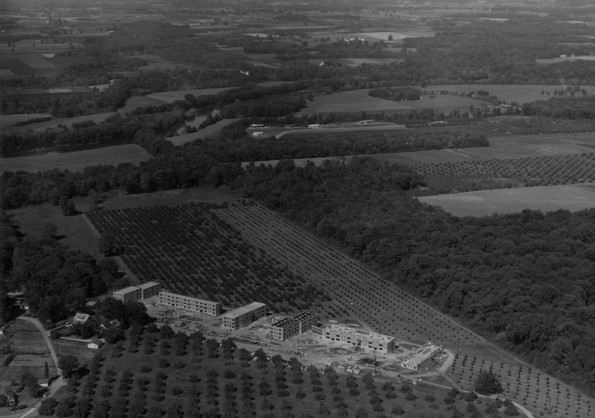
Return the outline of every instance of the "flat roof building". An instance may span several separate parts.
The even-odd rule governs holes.
[[[142,299],[148,299],[152,297],[159,296],[159,293],[161,289],[161,284],[153,281],[151,282],[144,283],[138,286],[141,290],[142,292]]]
[[[303,312],[292,317],[283,319],[272,324],[271,333],[271,338],[279,340],[284,340],[292,337],[296,335],[300,335],[304,332],[310,329],[317,319],[317,315],[309,312]]]
[[[142,290],[138,287],[134,286],[131,286],[115,291],[112,293],[113,298],[121,301],[125,303],[132,301],[137,301],[142,299]]]
[[[365,350],[371,351],[375,350],[386,354],[392,352],[395,347],[394,338],[386,335],[373,333],[367,333],[345,326],[332,324],[331,326],[324,328],[322,334],[325,339],[333,341],[339,341],[344,342]]]
[[[159,293],[159,304],[190,311],[200,313],[211,316],[217,316],[221,314],[221,303],[212,301],[204,300],[192,297],[173,293],[161,290]]]
[[[259,302],[253,302],[246,305],[229,312],[228,312],[222,316],[222,327],[232,330],[236,330],[249,325],[253,322],[265,316],[266,316],[266,305]]]

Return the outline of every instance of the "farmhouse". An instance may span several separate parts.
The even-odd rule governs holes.
[[[119,300],[125,303],[128,302],[141,300],[142,296],[142,290],[138,287],[134,286],[130,286],[120,290],[114,291],[112,295],[114,299]]]
[[[218,316],[221,312],[221,303],[205,300],[183,295],[173,293],[161,290],[159,293],[159,304],[176,308],[204,314],[211,316]]]
[[[417,371],[419,368],[421,366],[428,361],[438,356],[443,350],[443,346],[437,346],[429,342],[417,350],[414,354],[405,360],[401,362],[401,367],[411,370]]]
[[[303,312],[292,317],[283,319],[272,324],[271,335],[272,339],[283,340],[288,339],[295,335],[300,335],[304,332],[310,329],[317,319],[317,315],[309,312]]]
[[[356,347],[366,350],[372,350],[387,354],[392,352],[395,347],[394,338],[386,335],[373,333],[367,333],[345,326],[332,324],[331,326],[323,329],[323,336],[326,340],[346,342]]]
[[[222,327],[232,330],[236,330],[249,325],[253,322],[265,316],[266,316],[266,305],[258,302],[253,302],[249,304],[228,312],[222,316]]]

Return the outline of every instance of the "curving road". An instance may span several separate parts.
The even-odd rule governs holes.
[[[58,358],[55,351],[47,332],[43,327],[41,323],[38,319],[24,316],[20,316],[19,319],[32,323],[38,330],[41,333],[50,352],[51,357],[54,363],[59,375],[57,379],[53,381],[49,389],[48,397],[53,395],[58,389],[66,384],[62,376],[62,373],[58,365]],[[23,418],[31,414],[36,411],[41,402],[41,398],[33,407],[23,414],[19,415],[20,418]]]

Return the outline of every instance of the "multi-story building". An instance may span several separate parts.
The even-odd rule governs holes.
[[[429,341],[425,345],[420,348],[412,355],[406,359],[401,362],[401,367],[411,370],[417,371],[423,364],[432,359],[438,356],[443,351],[443,347],[435,345]]]
[[[142,292],[142,299],[148,299],[152,297],[158,296],[161,289],[161,284],[157,282],[148,282],[142,284],[138,286],[141,290]]]
[[[121,301],[125,303],[128,302],[142,300],[142,289],[136,286],[130,286],[116,291],[112,293],[113,298]]]
[[[323,337],[328,340],[345,342],[359,348],[370,351],[376,351],[387,354],[393,351],[395,347],[394,338],[390,336],[373,333],[367,333],[345,326],[333,324],[323,329]]]
[[[222,315],[222,327],[231,330],[235,330],[249,325],[253,322],[265,316],[266,316],[266,305],[258,302],[253,302]]]
[[[317,319],[316,313],[303,312],[292,317],[283,319],[272,324],[271,333],[271,338],[279,340],[284,340],[290,338],[295,335],[300,335],[304,332],[310,329]]]
[[[159,304],[169,306],[178,309],[182,309],[211,316],[217,316],[221,314],[221,303],[205,300],[183,295],[173,293],[161,290],[159,293]]]

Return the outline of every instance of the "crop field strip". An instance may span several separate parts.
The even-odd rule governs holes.
[[[477,345],[487,345],[481,338],[425,304],[393,286],[352,259],[333,249],[310,234],[298,228],[257,203],[250,201],[242,201],[216,211],[217,215],[242,232],[242,236],[253,245],[280,260],[284,260],[288,268],[313,282],[331,296],[338,310],[345,315],[356,316],[372,327],[375,331],[394,335],[399,338],[416,341],[430,340],[451,347],[474,347],[472,352],[477,352]],[[505,381],[506,396],[534,410],[544,411],[551,406],[571,417],[582,418],[591,401],[570,386],[552,377],[525,366],[514,358],[501,355],[487,355],[490,350],[486,347],[486,355],[475,357],[483,364],[498,364],[500,369],[495,370]],[[458,378],[463,388],[473,390],[474,380],[481,368],[474,369],[460,363],[449,372],[454,381]],[[556,387],[556,393],[550,392],[549,384]],[[508,374],[518,376],[516,380],[509,378]]]
[[[255,300],[265,303],[274,310],[295,311],[307,309],[317,302],[322,302],[326,299],[320,290],[307,284],[305,280],[285,268],[277,261],[267,256],[264,252],[245,243],[239,233],[231,226],[213,215],[212,211],[227,205],[199,203],[174,207],[158,206],[150,208],[132,208],[88,213],[88,218],[102,234],[111,231],[125,250],[122,259],[134,274],[144,282],[156,280],[172,291],[222,302],[226,306],[238,306]]]
[[[514,179],[522,183],[526,186],[543,186],[580,183],[589,183],[595,181],[595,153],[579,153],[581,154],[558,155],[539,157],[533,157],[513,159],[500,159],[478,160],[413,165],[413,169],[431,182],[432,177],[441,178],[450,177],[459,178],[482,177],[490,177],[500,179]]]

